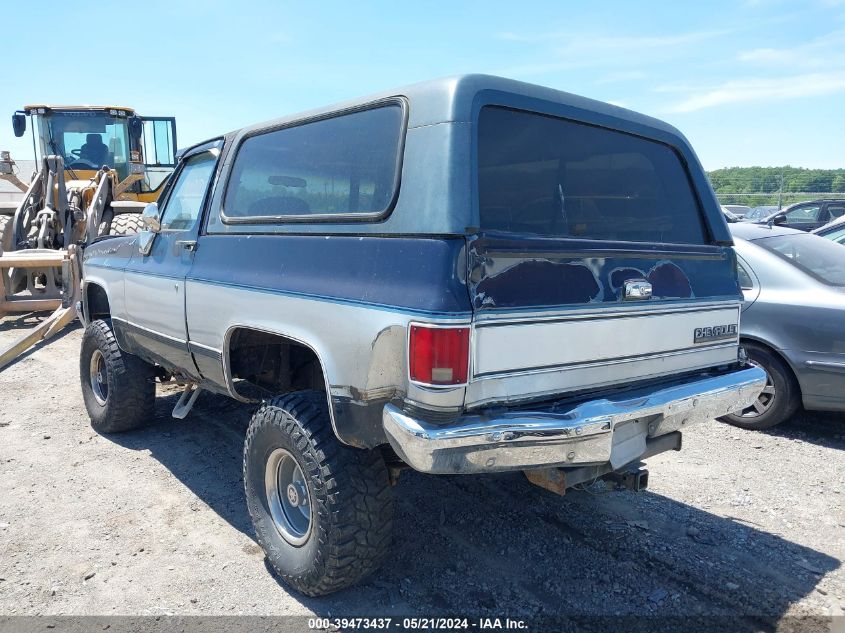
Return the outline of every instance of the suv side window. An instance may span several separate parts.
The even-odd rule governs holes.
[[[830,219],[838,218],[845,214],[845,203],[831,203],[833,204],[828,204],[827,208],[829,213]]]
[[[399,101],[385,105],[255,135],[244,140],[237,152],[223,201],[223,220],[228,223],[247,223],[257,221],[297,221],[319,219],[318,216],[350,216],[359,220],[363,216],[378,216],[390,211],[397,190],[404,113]]]
[[[786,213],[787,222],[791,224],[813,223],[818,221],[821,209],[821,205],[809,205],[796,208]]]
[[[204,200],[217,160],[217,150],[209,150],[197,154],[186,159],[185,163],[177,175],[177,179],[167,197],[161,217],[161,230],[188,230],[193,228],[199,217],[202,209]]]

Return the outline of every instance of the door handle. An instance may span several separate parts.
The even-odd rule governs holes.
[[[197,248],[197,240],[179,240],[175,242],[176,245],[181,247],[188,251],[195,251]]]

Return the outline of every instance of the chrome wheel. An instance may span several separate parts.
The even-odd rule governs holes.
[[[108,388],[107,373],[105,359],[102,353],[99,349],[95,349],[90,360],[90,369],[89,369],[91,389],[96,400],[101,406],[105,406],[108,396]]]
[[[265,468],[265,488],[269,510],[276,528],[282,537],[291,544],[297,546],[304,544],[307,540],[311,530],[311,498],[302,470],[292,454],[285,449],[279,448],[273,451],[267,460]]]
[[[772,377],[765,367],[756,362],[750,361],[751,364],[761,368],[766,372],[766,384],[756,400],[748,407],[736,415],[742,418],[755,418],[764,414],[770,410],[775,403],[776,395],[776,391]]]

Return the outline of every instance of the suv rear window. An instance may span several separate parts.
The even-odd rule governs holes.
[[[481,229],[587,239],[696,244],[706,243],[700,208],[684,167],[677,153],[667,145],[632,135],[550,116],[487,105],[480,112],[478,130],[478,191]]]
[[[255,135],[244,140],[237,153],[224,199],[224,221],[230,223],[262,221],[308,221],[321,215],[366,217],[381,215],[389,210],[396,193],[404,114],[399,102]]]

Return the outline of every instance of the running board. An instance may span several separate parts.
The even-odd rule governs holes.
[[[176,419],[183,419],[188,415],[195,403],[198,396],[202,390],[196,383],[188,383],[173,410],[171,416]]]

